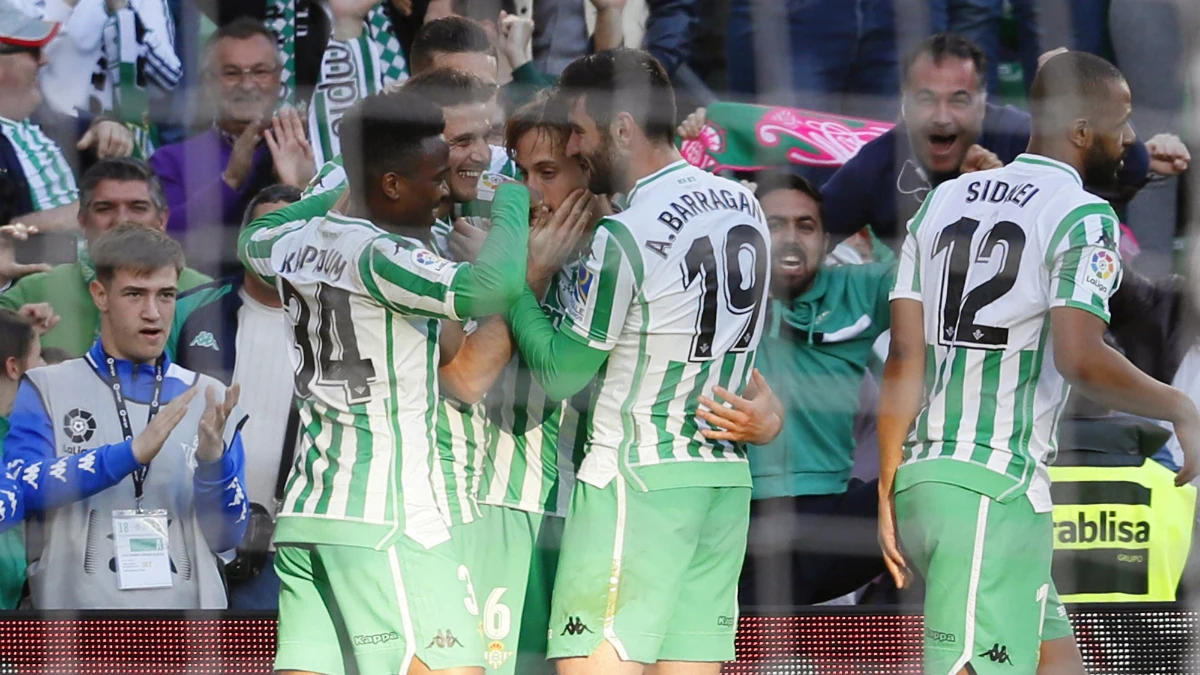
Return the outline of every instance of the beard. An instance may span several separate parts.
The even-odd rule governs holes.
[[[1124,148],[1121,154],[1115,157],[1107,155],[1103,147],[1098,144],[1093,144],[1085,153],[1084,162],[1083,181],[1086,186],[1102,188],[1115,188],[1118,184],[1118,175],[1121,170],[1125,154]]]
[[[617,153],[611,137],[606,134],[601,145],[597,152],[584,158],[589,170],[588,189],[594,194],[613,194],[617,192]]]

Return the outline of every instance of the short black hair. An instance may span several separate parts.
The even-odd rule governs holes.
[[[358,103],[342,120],[340,136],[345,171],[351,188],[363,190],[368,180],[379,177],[388,171],[410,177],[424,142],[443,133],[445,122],[441,108],[424,97],[402,88],[369,96]]]
[[[11,310],[5,309],[0,309],[0,376],[4,376],[5,372],[4,367],[9,358],[23,359],[29,351],[35,336],[35,330],[33,324],[26,318]]]
[[[416,34],[410,52],[409,61],[412,73],[417,74],[424,72],[433,67],[435,55],[439,53],[486,53],[495,56],[495,50],[485,30],[479,23],[461,16],[451,16],[438,19],[425,24]]]
[[[424,72],[407,80],[402,87],[405,91],[421,96],[442,108],[448,108],[470,104],[487,103],[495,97],[498,89],[495,85],[486,83],[478,77],[470,73],[452,69],[443,68]]]
[[[179,244],[163,232],[136,224],[122,224],[104,233],[89,245],[89,254],[95,267],[96,277],[102,284],[109,285],[118,269],[130,269],[139,275],[148,274],[165,267],[173,267],[178,275],[184,269],[184,255]]]
[[[1096,113],[1108,110],[1111,104],[1112,84],[1125,80],[1123,74],[1113,64],[1102,58],[1082,51],[1069,51],[1050,58],[1039,70],[1031,86],[1029,96],[1033,134],[1040,136],[1051,136],[1065,131],[1074,119],[1091,119]]]
[[[922,41],[905,55],[902,65],[903,86],[908,86],[912,67],[916,60],[924,55],[929,56],[935,64],[940,66],[945,59],[950,58],[972,61],[978,78],[978,90],[983,91],[987,86],[988,63],[986,55],[978,44],[959,34],[950,32],[943,32],[931,36]]]
[[[505,147],[510,157],[516,161],[516,148],[522,138],[528,133],[535,131],[545,134],[555,143],[565,145],[571,134],[571,127],[561,106],[561,99],[542,95],[513,112],[506,121],[505,130]]]
[[[794,172],[783,169],[768,169],[758,173],[755,177],[756,186],[755,195],[760,202],[767,194],[781,190],[792,190],[797,191],[811,198],[817,205],[822,224],[824,220],[824,202],[822,194],[816,184],[804,177]]]
[[[650,139],[670,143],[674,140],[676,125],[676,106],[674,93],[669,77],[660,62],[650,54],[639,49],[619,48],[580,57],[567,66],[560,77],[560,93],[571,99],[586,95],[586,110],[604,131],[620,111],[629,113]]]
[[[82,211],[86,211],[93,199],[95,190],[101,182],[108,180],[120,182],[144,182],[147,186],[150,198],[156,209],[161,212],[168,207],[163,188],[153,169],[144,161],[130,157],[102,159],[94,164],[81,176],[79,187],[79,203]]]
[[[302,194],[301,190],[293,186],[282,184],[274,184],[259,191],[249,203],[243,215],[242,227],[249,225],[253,218],[253,213],[259,205],[283,202],[290,204],[300,201]]]

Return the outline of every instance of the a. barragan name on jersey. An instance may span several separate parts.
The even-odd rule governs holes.
[[[657,219],[675,232],[679,232],[689,219],[705,213],[721,210],[734,210],[744,212],[757,220],[761,217],[759,206],[756,200],[749,199],[745,193],[734,194],[731,190],[708,189],[707,192],[696,190],[679,195],[669,203],[669,210],[662,211]]]
[[[313,270],[318,273],[322,273],[334,280],[340,279],[348,263],[339,251],[307,245],[301,249],[288,254],[284,259],[282,266],[281,273],[295,273],[314,263]]]

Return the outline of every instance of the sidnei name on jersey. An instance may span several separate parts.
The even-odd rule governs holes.
[[[973,203],[979,201],[995,203],[1011,202],[1024,208],[1041,189],[1032,183],[1024,183],[1012,186],[1003,181],[984,180],[971,182],[967,189],[966,203]]]
[[[285,274],[299,272],[312,263],[315,272],[324,274],[335,281],[341,278],[348,263],[340,251],[307,245],[301,249],[292,252],[285,257],[280,272]]]
[[[656,219],[675,232],[679,232],[690,219],[699,215],[722,210],[744,212],[756,220],[763,220],[757,200],[748,199],[745,193],[736,194],[726,189],[718,190],[710,188],[706,191],[694,190],[681,193],[670,201],[667,210],[663,210]],[[671,234],[666,241],[648,240],[644,246],[664,259],[668,257],[667,252],[673,244],[675,237]],[[696,182],[695,177],[688,177],[679,182]]]

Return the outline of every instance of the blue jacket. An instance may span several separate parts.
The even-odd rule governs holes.
[[[918,210],[924,198],[933,187],[958,175],[926,176],[912,153],[905,127],[902,123],[868,143],[822,186],[824,226],[836,242],[870,225],[878,237],[896,247],[900,245],[905,225]],[[988,104],[978,144],[993,152],[1006,165],[1027,149],[1031,131],[1031,119],[1028,113],[1011,106],[997,106]],[[1119,204],[1127,202],[1145,182],[1149,168],[1149,154],[1140,139],[1129,151],[1120,175],[1120,189],[1113,194],[1089,189],[1102,197]]]
[[[58,462],[54,425],[39,392],[29,380],[21,381],[10,420],[11,427],[4,443],[8,480],[16,480],[26,515],[49,511],[92,496],[119,484],[141,466],[134,457],[131,440],[100,446],[66,457],[65,470],[51,471],[42,465]],[[239,492],[244,484],[244,451],[239,430],[221,459],[215,462],[198,462],[193,477],[194,500],[197,520],[212,552],[230,551],[240,543],[247,525],[246,500]],[[127,399],[145,404],[153,393],[154,367],[147,364],[135,366],[129,361],[117,360],[116,369]],[[161,400],[164,405],[190,388],[183,380],[168,376],[164,378]],[[89,352],[94,363],[104,363],[105,356],[98,340]],[[0,530],[14,525],[14,519],[0,522]],[[39,476],[56,475],[57,480],[35,480]],[[163,368],[170,369],[170,360],[166,359]]]

